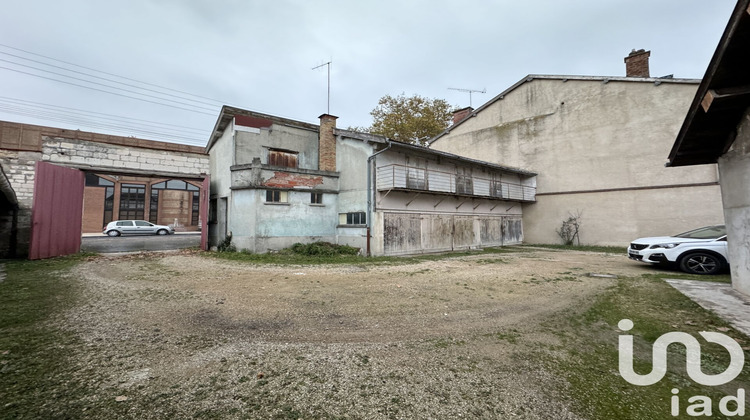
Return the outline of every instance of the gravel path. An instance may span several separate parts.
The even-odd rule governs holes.
[[[81,304],[56,321],[58,327],[73,333],[85,344],[69,358],[78,365],[78,379],[95,391],[84,396],[93,404],[105,399],[129,405],[133,418],[196,417],[235,418],[370,418],[428,419],[483,418],[576,419],[565,397],[566,384],[551,374],[539,355],[561,345],[543,323],[563,311],[582,311],[595,295],[614,283],[612,279],[588,276],[590,272],[623,275],[642,275],[647,269],[620,256],[594,253],[528,250],[510,254],[486,254],[399,266],[256,266],[182,253],[93,258],[77,268],[83,292]]]

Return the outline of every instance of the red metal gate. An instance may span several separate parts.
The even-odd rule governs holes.
[[[210,179],[208,175],[204,178],[202,186],[199,212],[201,225],[201,250],[208,251],[208,216],[209,206],[210,184]]]
[[[82,171],[58,166],[44,162],[37,162],[35,169],[34,191],[29,259],[40,259],[76,253],[80,251],[82,224],[82,212],[85,175]]]

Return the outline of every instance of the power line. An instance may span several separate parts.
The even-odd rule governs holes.
[[[47,70],[41,69],[37,67],[22,64],[3,59],[0,59],[0,62],[4,62],[23,67],[59,76],[92,84],[122,91],[151,98],[157,99],[182,105],[195,107],[195,108],[209,111],[212,109],[174,100],[131,90],[92,81]],[[13,71],[24,73],[18,70],[0,67]],[[50,80],[56,80],[55,78]]]
[[[199,98],[221,103],[226,103],[223,101],[214,99],[175,89],[170,88],[155,84],[138,80],[92,68],[84,66],[74,63],[39,54],[0,43],[0,46],[14,50],[19,51],[35,56],[44,58],[62,63],[108,75],[154,87],[157,87],[169,91],[181,93]]]
[[[216,112],[212,113],[204,112],[197,110],[176,106],[131,96],[105,90],[61,80],[43,76],[6,67],[0,66],[0,69],[3,69],[20,73],[44,79],[81,87],[92,90],[128,98],[155,104],[183,110],[206,115],[217,116]]]
[[[84,118],[68,116],[48,111],[27,109],[0,104],[0,111],[11,114],[19,115],[52,121],[68,123],[81,124],[89,127],[111,129],[120,132],[127,133],[131,135],[137,133],[162,139],[171,139],[191,142],[197,145],[204,145],[207,140],[198,138],[140,128],[135,128],[131,126],[92,121]]]
[[[204,134],[208,135],[209,130],[180,125],[122,116],[80,109],[48,104],[8,97],[0,96],[0,102],[42,109],[46,109],[64,113],[77,114],[99,118],[138,124],[151,125],[168,128],[171,130],[195,134]]]
[[[222,104],[218,100],[213,103],[199,101],[181,96],[159,91],[158,90],[146,88],[132,84],[125,83],[115,80],[90,74],[88,73],[72,70],[62,66],[58,66],[46,63],[36,60],[29,59],[24,57],[0,51],[0,54],[6,55],[28,61],[59,69],[73,73],[83,75],[97,79],[119,84],[130,87],[156,93],[167,96],[190,101],[202,104],[214,106],[217,103]],[[38,70],[48,72],[66,77],[73,77],[25,65],[8,60],[0,59],[1,61]]]

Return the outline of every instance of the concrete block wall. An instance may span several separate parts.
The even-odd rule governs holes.
[[[192,176],[208,173],[209,169],[208,155],[174,151],[158,150],[85,141],[54,137],[44,137],[42,147],[42,160],[65,165],[88,166],[118,170],[142,172],[157,171],[172,172]]]
[[[28,248],[31,232],[30,228],[31,224],[31,211],[33,203],[34,177],[35,162],[41,159],[41,153],[37,152],[10,150],[4,150],[0,149],[0,163],[17,198],[19,207],[17,217],[17,246],[15,252],[17,256],[24,256],[28,254]],[[5,226],[12,221],[10,219],[2,221]]]

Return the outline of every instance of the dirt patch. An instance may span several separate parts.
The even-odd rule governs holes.
[[[613,279],[588,274],[641,275],[649,270],[620,256],[597,253],[527,250],[511,254],[486,254],[397,266],[258,266],[190,255],[172,255],[120,258],[98,258],[77,267],[85,291],[83,303],[58,320],[61,327],[79,336],[86,346],[70,358],[79,365],[79,379],[98,392],[87,395],[92,404],[104,398],[125,405],[140,418],[182,417],[261,418],[490,418],[514,415],[523,418],[574,418],[565,395],[566,384],[551,374],[537,355],[559,345],[544,323],[561,312],[585,309],[594,296],[613,284]]]

